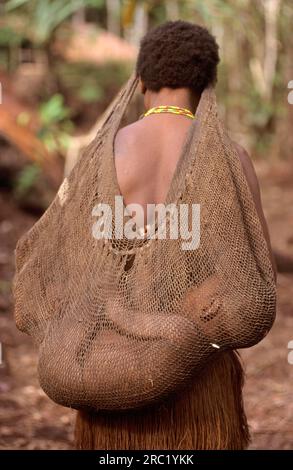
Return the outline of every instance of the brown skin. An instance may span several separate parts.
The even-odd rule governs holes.
[[[132,202],[140,203],[145,209],[147,203],[155,203],[164,202],[178,159],[186,134],[192,121],[189,117],[165,113],[163,114],[151,115],[122,128],[117,132],[114,145],[115,155],[115,161],[118,183],[126,205]],[[195,111],[200,97],[194,96],[188,88],[173,89],[163,88],[158,93],[147,90],[140,81],[141,91],[144,95],[144,102],[146,110],[159,105],[175,105]]]
[[[146,209],[147,203],[164,203],[180,155],[183,143],[192,120],[185,116],[166,113],[149,116],[122,128],[117,132],[114,145],[115,155],[115,163],[118,183],[126,205],[130,203],[139,203]],[[189,109],[195,114],[201,96],[195,94],[188,88],[180,88],[174,89],[165,87],[157,92],[146,89],[144,83],[140,80],[141,91],[144,95],[144,104],[146,110],[159,105],[174,105]],[[251,191],[269,250],[276,279],[276,266],[272,251],[268,229],[262,206],[259,184],[252,161],[246,151],[239,144],[234,143]]]

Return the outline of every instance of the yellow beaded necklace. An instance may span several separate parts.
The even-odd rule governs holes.
[[[166,113],[171,113],[180,115],[184,115],[194,120],[195,116],[190,110],[178,106],[166,105],[161,105],[152,108],[145,112],[145,113],[141,114],[140,119],[147,116],[151,114]]]

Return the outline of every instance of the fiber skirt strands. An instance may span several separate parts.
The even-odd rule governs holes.
[[[246,449],[250,441],[249,431],[243,407],[242,392],[244,377],[242,366],[237,353],[227,351],[218,355],[216,360],[210,362],[202,373],[197,376],[186,389],[160,404],[138,410],[131,410],[115,413],[82,411],[78,412],[75,429],[75,445],[77,449],[86,450],[197,450],[241,450]]]
[[[39,345],[38,373],[41,386],[51,399],[64,406],[99,411],[117,411],[136,409],[162,402],[174,393],[182,390],[223,351],[252,346],[262,339],[272,326],[275,316],[276,288],[267,246],[240,160],[218,117],[214,88],[210,87],[203,91],[195,118],[192,122],[167,195],[166,204],[201,204],[201,234],[199,247],[194,250],[182,250],[182,239],[136,239],[129,241],[125,236],[109,240],[93,238],[93,208],[101,202],[111,206],[115,225],[115,196],[119,194],[113,154],[113,141],[129,102],[139,82],[134,71],[117,96],[101,128],[60,188],[55,198],[43,216],[19,241],[16,248],[16,273],[14,281],[15,318],[18,328],[32,336]],[[171,221],[167,215],[165,221],[167,228]]]

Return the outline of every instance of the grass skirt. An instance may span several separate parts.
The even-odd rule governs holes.
[[[148,409],[113,414],[113,413],[78,411],[75,429],[75,444],[77,449],[116,450],[165,450],[238,449],[246,449],[249,443],[249,431],[243,405],[242,390],[244,379],[243,369],[238,354],[234,352],[224,352],[218,355],[218,359],[209,364],[201,375],[195,378],[191,385],[164,403]]]

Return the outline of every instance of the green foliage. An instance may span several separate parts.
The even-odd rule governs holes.
[[[25,196],[30,190],[38,179],[41,173],[41,169],[39,165],[35,164],[30,164],[25,166],[19,174],[16,180],[15,187],[15,195],[17,198],[21,198]]]
[[[166,2],[152,2],[151,5],[149,1],[145,2],[149,7],[149,12],[151,20],[156,24],[158,24],[164,21],[165,21],[165,12],[164,3]]]
[[[129,75],[131,65],[128,66],[124,64],[114,63],[109,62],[102,66],[96,66],[95,64],[77,63],[62,63],[57,63],[56,70],[58,79],[62,86],[70,95],[75,97],[83,103],[96,103],[102,100],[104,100],[107,95],[112,94],[122,85]]]
[[[284,119],[287,103],[286,94],[288,81],[293,78],[288,75],[292,67],[290,56],[292,45],[291,34],[293,14],[292,0],[282,0],[280,14],[278,20],[278,58],[271,100],[266,99],[261,86],[263,80],[264,60],[266,53],[266,31],[265,2],[249,0],[178,0],[177,4],[181,19],[206,25],[216,37],[220,45],[221,60],[217,90],[219,100],[225,109],[229,121],[235,123],[235,127],[250,129],[249,142],[255,142],[255,150],[265,151],[275,135],[278,120]],[[70,34],[70,28],[66,28],[66,20],[83,7],[89,17],[86,8],[100,10],[96,18],[100,18],[103,25],[107,25],[106,0],[8,0],[5,4],[5,15],[9,20],[0,29],[0,47],[4,46],[4,54],[0,55],[0,62],[10,71],[17,58],[17,48],[24,36],[32,42],[34,47],[45,50],[50,63],[50,73],[52,80],[66,96],[70,97],[68,101],[72,107],[71,114],[64,104],[63,98],[58,93],[41,105],[42,127],[39,135],[49,150],[63,151],[73,130],[71,119],[75,111],[82,112],[84,105],[99,103],[103,107],[127,78],[133,65],[109,63],[99,67],[93,64],[57,62],[52,46],[55,35],[60,33],[61,41]],[[122,0],[120,3],[122,24],[125,28],[136,20],[135,8],[143,3],[150,28],[166,20],[166,0]],[[25,126],[26,115],[18,117]]]
[[[38,45],[47,43],[51,39],[52,35],[58,26],[74,13],[84,7],[89,6],[99,8],[104,4],[103,0],[23,0],[10,0],[6,3],[5,8],[6,12],[8,13],[19,8],[19,13],[22,14],[27,24],[27,28],[32,31],[35,41]]]
[[[8,12],[14,9],[22,6],[28,3],[28,0],[11,0],[7,2],[5,8]]]
[[[69,142],[69,137],[73,130],[73,124],[70,118],[70,110],[64,105],[64,97],[60,94],[54,94],[48,101],[41,104],[40,108],[41,128],[38,133],[38,137],[43,141],[49,152],[57,151],[62,153],[67,149]]]
[[[42,122],[45,126],[55,124],[53,123],[58,123],[69,117],[70,112],[69,109],[64,106],[64,97],[60,94],[56,94],[50,98],[47,102],[42,104],[40,108],[40,114]]]
[[[99,86],[94,84],[95,83],[89,83],[85,85],[83,84],[82,84],[79,90],[79,91],[78,95],[81,100],[86,103],[90,103],[95,102],[102,98],[103,94],[103,90]]]
[[[239,10],[239,5],[236,4],[241,2],[241,0],[236,1],[222,0],[210,0],[206,1],[198,0],[188,0],[180,2],[181,12],[185,19],[190,19],[190,21],[199,21],[206,24],[210,26],[217,21],[222,21],[225,19],[233,19],[234,22],[237,21],[237,14],[235,15],[236,11]]]
[[[12,46],[10,47],[16,46],[20,44],[22,39],[22,35],[12,29],[11,27],[7,26],[2,26],[0,29],[0,46]]]

